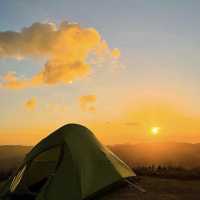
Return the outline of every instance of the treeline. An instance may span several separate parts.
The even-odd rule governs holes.
[[[185,169],[181,167],[162,166],[157,166],[151,165],[153,166],[138,166],[134,168],[134,172],[135,171],[137,175],[142,176],[149,176],[162,178],[173,179],[190,180],[200,180],[200,168],[186,169]]]

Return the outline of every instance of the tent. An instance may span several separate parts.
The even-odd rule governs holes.
[[[84,126],[76,124],[69,124],[60,128],[38,143],[25,158],[23,163],[15,175],[8,180],[1,192],[0,199],[23,199],[22,197],[26,197],[25,199],[48,200],[83,200],[92,198],[99,194],[113,185],[118,183],[129,177],[133,177],[137,175],[122,161],[115,155],[98,141],[92,132]]]

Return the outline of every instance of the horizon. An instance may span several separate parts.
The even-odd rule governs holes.
[[[128,142],[116,143],[103,143],[103,145],[108,146],[129,146],[144,145],[142,144],[146,145],[150,144],[154,145],[158,144],[163,145],[161,144],[168,145],[172,145],[170,144],[175,145],[173,144],[180,145],[178,144],[185,145],[196,145],[200,144],[200,142],[193,143],[191,142],[180,142],[171,140],[167,141],[157,140],[148,140],[150,141],[146,141],[134,142],[136,143],[132,142]],[[51,134],[45,136],[45,137],[35,141],[34,142],[30,144],[20,143],[4,143],[0,144],[0,147],[5,146],[16,146],[29,147],[33,147],[39,143],[44,139],[50,135]]]
[[[199,2],[178,1],[170,2],[128,0],[125,2],[113,0],[103,2],[87,0],[83,2],[76,0],[72,2],[62,0],[58,3],[52,0],[21,1],[1,0],[0,13],[0,124],[0,144],[15,144],[34,145],[54,130],[67,123],[80,123],[92,130],[99,140],[105,144],[112,145],[122,143],[163,142],[174,141],[178,143],[200,143],[200,81],[199,76],[200,72],[199,45],[200,23]]]
[[[144,144],[177,144],[192,145],[196,145],[200,144],[200,143],[194,143],[178,142],[152,142],[146,141],[148,142],[134,143],[124,143],[108,144],[103,144],[106,146],[126,146],[124,145],[129,146],[134,146]],[[30,145],[16,144],[1,144],[0,147],[6,147],[4,146],[9,147],[13,146],[26,147],[35,147],[33,146],[37,144]]]

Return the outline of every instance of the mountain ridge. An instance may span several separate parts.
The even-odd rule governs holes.
[[[173,166],[177,166],[187,168],[195,168],[200,167],[200,143],[194,143],[196,144],[191,143],[171,142],[149,142],[145,143],[129,144],[125,143],[112,145],[108,145],[106,146],[117,155],[124,161],[132,167],[139,166],[162,165]],[[19,166],[22,161],[27,153],[33,148],[32,146],[18,145],[0,145],[0,162],[1,164],[0,169],[10,168],[14,166]]]

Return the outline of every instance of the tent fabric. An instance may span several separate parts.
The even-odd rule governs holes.
[[[111,185],[121,181],[126,178],[136,176],[134,172],[122,161],[108,149],[99,142],[91,131],[82,125],[74,124],[69,124],[60,128],[38,143],[26,157],[20,169],[16,175],[8,181],[8,182],[1,193],[0,199],[4,199],[3,196],[12,196],[12,194],[24,194],[28,192],[34,196],[36,200],[64,200],[68,199],[73,200],[83,200],[100,192],[107,188]]]

